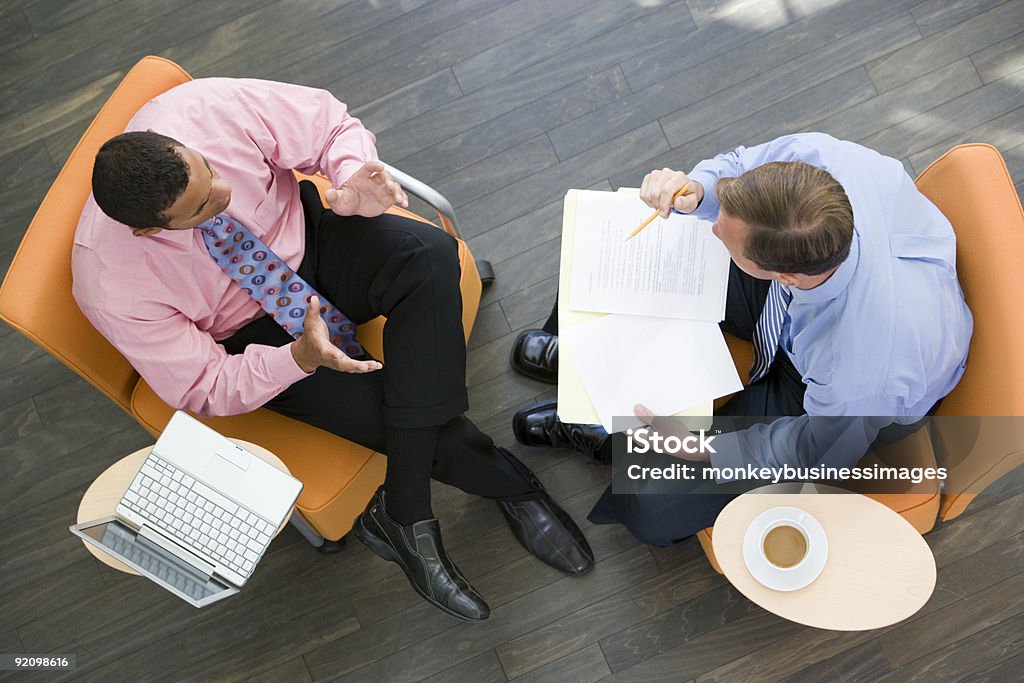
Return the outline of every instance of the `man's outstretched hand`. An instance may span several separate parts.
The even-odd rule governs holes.
[[[681,441],[686,438],[695,436],[684,425],[678,418],[659,416],[655,416],[653,412],[643,404],[635,404],[633,413],[664,438],[674,436]],[[684,450],[673,456],[692,461],[709,462],[709,455],[701,451],[693,453]]]
[[[401,187],[384,169],[384,163],[375,160],[367,162],[348,179],[341,187],[327,190],[325,197],[331,209],[337,214],[343,216],[357,215],[367,217],[376,217],[395,204],[408,207],[408,197]]]
[[[382,364],[375,360],[366,361],[353,359],[339,349],[330,342],[327,326],[319,312],[320,302],[317,296],[311,296],[304,319],[304,332],[291,346],[291,352],[295,361],[304,372],[311,373],[321,366],[328,367],[338,371],[358,374],[372,372],[382,368]]]

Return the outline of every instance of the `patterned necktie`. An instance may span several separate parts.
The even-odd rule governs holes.
[[[791,293],[777,281],[773,280],[770,285],[764,308],[756,326],[753,337],[755,356],[755,361],[751,370],[750,385],[758,381],[766,375],[774,360],[779,344],[785,314],[792,297]]]
[[[252,234],[245,226],[223,213],[197,226],[211,255],[221,268],[287,332],[296,339],[303,333],[306,309],[310,296],[317,295],[321,302],[320,312],[328,328],[330,341],[348,355],[357,358],[363,355],[363,349],[355,337],[356,327],[348,317],[329,302],[291,269],[259,238]]]

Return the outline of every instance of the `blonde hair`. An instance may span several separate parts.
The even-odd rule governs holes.
[[[770,162],[734,178],[721,178],[716,185],[716,192],[721,208],[729,214],[743,221],[750,229],[743,254],[762,269],[775,272],[817,275],[833,269],[847,258],[852,241],[854,221],[852,207],[842,185],[827,171],[803,162]]]

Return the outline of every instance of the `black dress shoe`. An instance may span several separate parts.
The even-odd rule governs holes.
[[[557,401],[547,401],[522,409],[515,414],[513,420],[513,431],[518,442],[528,446],[538,446],[573,449],[585,454],[593,461],[608,464],[607,459],[601,454],[602,448],[608,438],[608,434],[601,425],[583,425],[563,423],[557,418]]]
[[[593,569],[594,559],[593,552],[586,539],[571,517],[543,491],[539,498],[523,501],[496,501],[516,539],[533,555],[554,568],[571,575],[582,575]]]
[[[514,370],[534,379],[552,384],[557,384],[558,354],[558,337],[538,329],[531,329],[521,333],[514,342],[512,348],[510,362]]]
[[[403,570],[413,588],[426,600],[449,614],[467,621],[480,621],[488,618],[490,610],[488,605],[469,583],[449,558],[442,543],[438,521],[434,519],[423,520],[407,526],[400,525],[385,512],[384,488],[379,488],[354,526],[355,536],[372,551],[383,559],[397,563]]]

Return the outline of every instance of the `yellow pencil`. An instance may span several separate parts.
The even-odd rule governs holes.
[[[645,228],[656,218],[659,216],[659,211],[655,210],[650,217],[649,217],[629,234],[624,241],[628,241],[640,233]],[[688,182],[674,194],[672,198],[672,204],[678,198],[685,195],[689,187]]]

